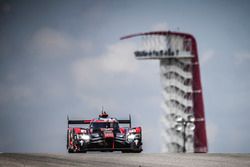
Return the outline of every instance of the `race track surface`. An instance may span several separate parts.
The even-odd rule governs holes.
[[[250,154],[159,154],[142,153],[140,154],[132,153],[124,154],[116,152],[118,153],[98,153],[76,154],[10,154],[4,153],[0,154],[0,166],[7,167],[28,167],[33,166],[37,167],[48,166],[61,166],[66,167],[71,166],[76,167],[80,166],[89,167],[150,167],[213,167],[250,167]]]

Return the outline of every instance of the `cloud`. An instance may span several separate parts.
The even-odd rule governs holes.
[[[165,22],[160,22],[162,23],[158,23],[151,27],[153,28],[150,28],[154,31],[168,31],[169,29],[169,25]]]
[[[206,64],[214,58],[215,54],[213,50],[208,50],[204,52],[201,56],[201,61],[200,59],[201,64]]]
[[[136,106],[147,102],[146,101],[151,98],[155,83],[159,82],[158,66],[158,62],[146,61],[140,61],[136,60],[133,54],[136,48],[135,43],[123,41],[108,46],[102,55],[94,57],[84,57],[77,60],[72,64],[72,74],[75,85],[76,94],[84,103],[88,104],[91,108],[98,109],[103,105],[113,111],[122,112],[121,106],[128,105],[128,102],[130,102],[129,106],[124,107],[129,110],[130,105],[133,111],[132,102]],[[142,94],[147,95],[142,98]],[[155,68],[155,72],[151,70]],[[157,107],[159,102],[156,102]]]
[[[119,43],[112,45],[108,47],[107,52],[102,58],[102,63],[103,69],[109,72],[120,73],[131,73],[135,72],[138,67],[138,64],[133,55],[133,51],[135,50],[135,45],[134,45],[131,43],[127,43],[123,42],[125,43]]]
[[[135,74],[138,68],[138,61],[134,58],[133,53],[135,46],[133,43],[123,42],[118,42],[107,47],[105,52],[101,55],[96,57],[85,57],[78,60],[72,64],[72,73],[76,86],[77,94],[89,105],[94,108],[99,107],[103,105],[108,106],[112,106],[112,108],[119,108],[116,101],[117,99],[114,98],[116,93],[123,90],[118,90],[122,88],[128,83],[126,79],[127,77],[130,78]],[[117,90],[114,92],[112,91]]]
[[[40,29],[36,32],[35,32],[30,41],[30,43],[27,49],[33,56],[38,55],[38,56],[49,57],[56,57],[54,58],[65,56],[71,56],[78,52],[79,53],[83,53],[89,51],[93,48],[93,46],[92,42],[86,39],[82,38],[74,38],[72,37],[68,34],[67,33],[52,29],[52,28],[45,27]]]
[[[249,64],[250,60],[250,52],[245,51],[245,52],[238,53],[234,55],[234,57],[236,64],[240,64],[248,62]]]
[[[97,87],[97,84],[102,83],[102,86],[105,86],[106,84],[110,84],[110,80],[117,78],[121,78],[121,75],[126,74],[133,73],[137,70],[138,66],[138,62],[134,59],[133,52],[135,49],[135,45],[131,43],[127,43],[126,42],[122,43],[118,43],[108,46],[106,51],[103,55],[95,57],[86,57],[76,61],[72,66],[72,70],[74,78],[78,85],[82,85],[90,87]],[[109,80],[106,79],[108,78]]]

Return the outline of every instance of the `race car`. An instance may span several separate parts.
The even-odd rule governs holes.
[[[113,117],[109,117],[106,112],[102,111],[98,118],[90,120],[70,120],[67,118],[68,125],[67,136],[67,149],[69,153],[85,153],[88,151],[120,151],[124,153],[139,153],[143,150],[142,147],[142,127],[137,127],[131,128],[131,118],[130,114],[128,120],[119,120]],[[79,127],[72,127],[72,124],[76,124],[79,125],[84,124],[88,124],[89,128]],[[119,127],[120,124],[129,124],[129,127]]]

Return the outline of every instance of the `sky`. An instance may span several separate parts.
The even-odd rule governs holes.
[[[136,40],[128,40],[120,41],[119,37],[133,33],[162,30],[180,31],[192,34],[197,39],[204,99],[209,152],[231,152],[250,153],[250,135],[249,131],[250,105],[249,101],[250,97],[250,44],[249,40],[250,34],[250,2],[246,0],[215,1],[189,0],[158,0],[152,1],[112,0],[80,0],[68,1],[51,0],[35,1],[27,0],[17,1],[0,0],[0,125],[1,129],[0,138],[0,152],[35,152],[66,153],[66,130],[67,126],[66,117],[87,119],[95,117],[100,113],[102,107],[113,116],[123,119],[128,118],[128,113],[132,115],[133,126],[142,126],[143,132],[144,152],[160,152],[162,145],[160,120],[163,115],[163,110],[160,106],[163,100],[160,79],[159,62],[150,60],[140,61],[135,59],[133,53],[138,46]]]

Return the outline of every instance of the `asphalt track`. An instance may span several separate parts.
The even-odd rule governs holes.
[[[49,166],[61,166],[66,167],[71,166],[76,167],[80,166],[89,167],[150,167],[213,167],[250,167],[250,154],[159,154],[155,154],[143,153],[139,154],[133,153],[123,154],[116,152],[118,153],[98,153],[76,154],[12,154],[4,153],[0,154],[0,166],[7,167],[28,167],[33,166],[38,167]]]

